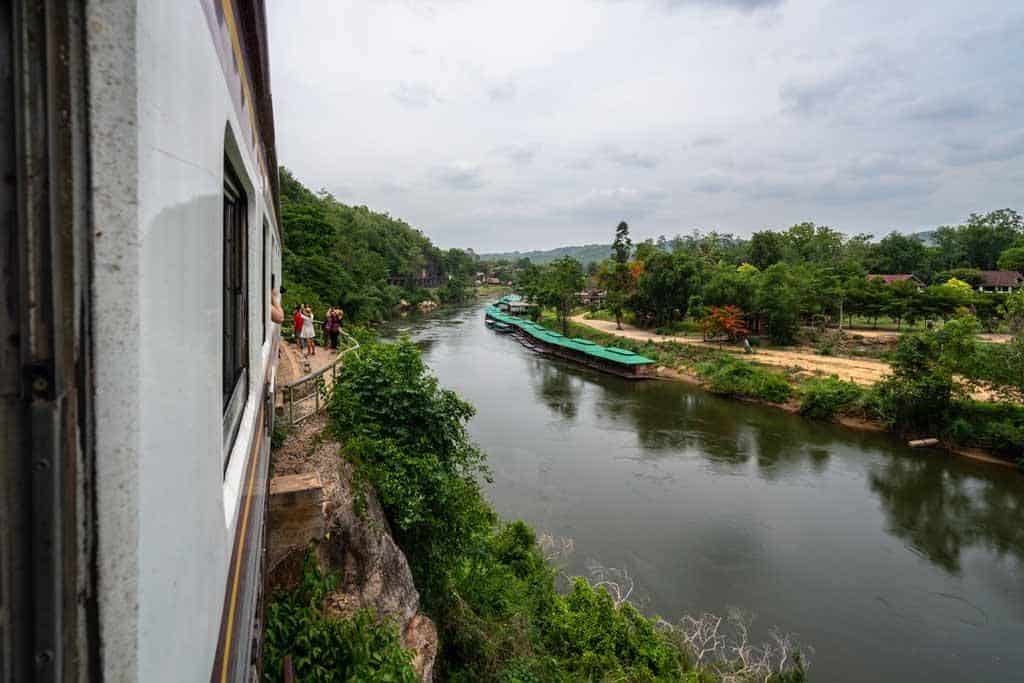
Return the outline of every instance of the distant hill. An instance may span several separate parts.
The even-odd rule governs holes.
[[[584,266],[592,262],[598,262],[611,256],[611,244],[588,244],[587,245],[565,246],[547,250],[520,251],[480,254],[479,258],[484,261],[498,261],[503,260],[514,261],[525,258],[537,265],[542,265],[566,256],[570,256],[578,261]],[[927,230],[909,234],[909,236],[918,240],[927,246],[936,246],[936,230]]]
[[[499,253],[481,254],[480,259],[487,261],[509,260],[514,261],[525,258],[537,265],[542,265],[566,256],[572,257],[585,266],[592,262],[597,262],[610,257],[611,253],[611,244],[589,244],[577,246],[566,246],[548,250],[521,251]]]

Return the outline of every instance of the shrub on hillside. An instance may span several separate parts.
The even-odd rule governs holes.
[[[817,419],[828,419],[857,405],[864,393],[862,389],[855,384],[840,380],[834,377],[813,379],[804,384],[801,390],[801,397],[800,414]]]
[[[983,447],[1018,460],[1024,458],[1024,406],[1005,403],[995,403],[967,400],[954,402],[952,409],[953,418],[945,434],[946,438],[961,445]]]
[[[324,598],[337,586],[337,576],[321,574],[311,553],[307,558],[301,582],[295,589],[275,595],[267,607],[263,646],[264,680],[270,682],[283,680],[283,659],[289,655],[298,681],[392,681],[396,683],[415,683],[418,679],[411,665],[411,653],[402,648],[397,627],[392,623],[378,621],[370,611],[361,611],[348,619],[336,619],[325,616],[323,609]]]

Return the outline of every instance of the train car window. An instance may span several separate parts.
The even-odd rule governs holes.
[[[267,287],[267,273],[270,266],[270,255],[268,222],[264,219],[263,223],[262,258],[262,278],[261,285],[262,307],[262,338],[261,343],[265,343],[267,339],[267,323],[269,314],[267,301],[270,296],[270,291]]]
[[[248,303],[248,207],[244,190],[226,159],[225,162],[223,212],[223,392],[225,453],[229,448],[234,439],[248,392],[248,366],[249,362],[248,325],[249,318]]]

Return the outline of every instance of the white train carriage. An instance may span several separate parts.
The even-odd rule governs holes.
[[[262,0],[11,0],[0,5],[0,167],[0,211],[6,230],[0,246],[4,291],[0,340],[0,523],[0,680],[251,681],[257,672],[263,530],[278,328],[270,319],[272,290],[280,283],[281,245],[265,16]]]

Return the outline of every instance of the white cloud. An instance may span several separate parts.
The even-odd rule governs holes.
[[[1019,179],[1024,172],[1024,136],[1018,115],[1024,106],[1023,6],[1002,1],[776,0],[520,0],[355,1],[270,0],[270,49],[280,160],[310,187],[345,188],[345,198],[404,218],[445,246],[468,246],[481,251],[544,247],[609,239],[616,220],[626,218],[639,238],[685,231],[696,225],[739,233],[811,219],[852,233],[949,223],[1020,198]]]

